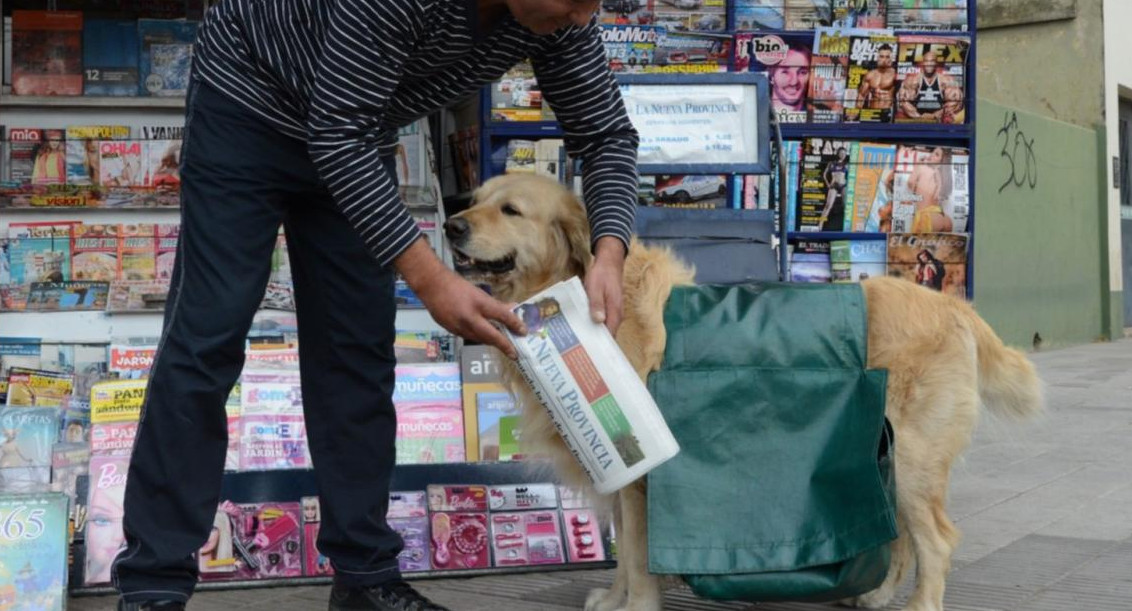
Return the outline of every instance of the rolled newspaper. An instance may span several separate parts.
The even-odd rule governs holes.
[[[594,322],[589,313],[588,300],[580,280],[575,277],[552,286],[516,307],[515,311],[527,326],[528,334],[520,337],[504,330],[518,352],[518,366],[537,398],[548,411],[562,437],[592,481],[598,494],[610,494],[633,482],[677,454],[679,447],[651,395],[604,324]]]

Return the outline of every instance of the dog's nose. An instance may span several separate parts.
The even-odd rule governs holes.
[[[444,225],[445,233],[449,240],[455,241],[466,236],[470,228],[469,223],[463,218],[456,217],[447,220]]]

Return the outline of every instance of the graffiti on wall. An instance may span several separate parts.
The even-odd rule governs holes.
[[[997,137],[1003,142],[1000,154],[1009,163],[1004,166],[1005,181],[999,186],[998,193],[1009,187],[1021,188],[1026,185],[1032,190],[1036,188],[1038,177],[1038,167],[1035,149],[1035,138],[1028,138],[1026,134],[1020,125],[1015,112],[1007,110],[1004,114],[1003,124],[997,133]]]

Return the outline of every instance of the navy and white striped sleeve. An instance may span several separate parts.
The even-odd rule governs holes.
[[[606,52],[600,37],[600,28],[595,18],[588,26],[570,28],[543,53],[531,59],[540,88],[563,130],[568,153],[583,160],[583,195],[590,224],[593,244],[604,235],[620,238],[627,248],[632,234],[636,211],[638,181],[637,160],[638,134],[629,118],[615,78],[609,68]]]
[[[379,152],[379,129],[391,97],[399,83],[412,41],[419,39],[425,16],[415,3],[398,1],[342,0],[337,2],[327,23],[323,46],[319,50],[307,120],[309,148],[314,163],[340,209],[356,229],[380,264],[387,266],[422,235],[401,199],[395,178],[384,168]]]

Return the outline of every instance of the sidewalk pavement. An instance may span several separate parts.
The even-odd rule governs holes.
[[[946,611],[1126,611],[1132,606],[1132,339],[1032,354],[1048,387],[1049,411],[1040,421],[1020,425],[984,418],[969,451],[954,470],[949,512],[965,535],[955,557],[945,601]],[[456,611],[580,611],[589,588],[608,586],[613,572],[602,570],[418,581],[419,589]],[[328,586],[199,592],[188,607],[195,611],[239,609],[281,611],[326,609]],[[684,589],[668,593],[666,610],[718,610],[812,611],[835,608],[823,605],[783,604],[747,605],[714,603],[695,599]],[[111,597],[81,597],[70,600],[72,611],[110,610],[115,606]],[[890,610],[899,610],[911,588],[906,583]]]

